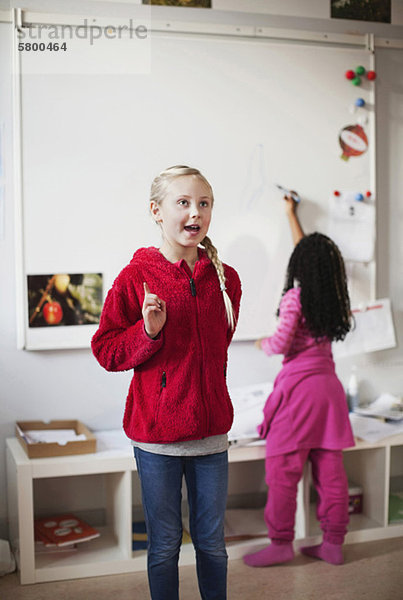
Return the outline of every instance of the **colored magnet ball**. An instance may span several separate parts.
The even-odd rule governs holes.
[[[355,196],[355,200],[358,201],[363,201],[364,199],[364,197],[362,193],[357,193]]]
[[[353,85],[357,86],[361,85],[361,78],[359,76],[355,76],[351,81]]]
[[[355,106],[360,107],[364,107],[365,105],[365,100],[362,98],[357,98],[355,102]]]
[[[355,72],[352,70],[348,70],[347,72],[346,70],[345,77],[349,80],[350,80],[354,79],[355,75]]]
[[[371,70],[372,71],[368,71],[366,75],[368,80],[372,80],[371,81],[376,79],[376,72]]]
[[[362,66],[357,66],[356,70],[355,68],[355,73],[360,76],[365,74],[366,72],[365,68]]]
[[[336,190],[333,192],[334,196],[339,197],[341,195],[340,192],[341,191]]]
[[[367,190],[369,191],[366,191],[365,196],[368,198],[370,198],[372,195],[371,191]]]

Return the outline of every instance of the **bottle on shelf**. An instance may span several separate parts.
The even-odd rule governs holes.
[[[359,406],[358,379],[357,376],[357,371],[356,366],[352,366],[351,372],[347,388],[347,400],[349,411],[352,412]]]

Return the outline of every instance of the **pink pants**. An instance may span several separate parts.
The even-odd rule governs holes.
[[[266,457],[266,481],[268,485],[268,499],[264,514],[270,539],[276,541],[292,541],[294,537],[294,528],[296,508],[297,489],[298,483],[302,476],[304,465],[308,459],[311,463],[313,482],[318,494],[316,514],[322,530],[324,540],[334,544],[342,544],[346,533],[349,520],[348,507],[348,485],[343,463],[342,451],[336,451],[319,449],[297,451],[282,455]]]

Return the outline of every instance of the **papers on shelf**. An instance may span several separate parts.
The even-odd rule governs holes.
[[[394,421],[399,421],[403,420],[403,403],[402,399],[387,393],[383,393],[372,403],[365,407],[360,407],[355,409],[355,413],[366,416],[375,416]]]
[[[370,443],[375,443],[390,436],[398,434],[403,432],[403,421],[399,421],[394,423],[386,423],[377,418],[364,416],[354,413],[350,413],[350,420],[354,435],[356,437]]]
[[[396,339],[392,316],[390,300],[386,298],[377,300],[362,307],[357,307],[352,310],[355,323],[354,329],[348,333],[344,341],[336,342],[332,345],[334,357],[339,358],[365,352],[370,352],[396,347]]]
[[[28,444],[45,443],[56,443],[60,445],[65,445],[69,442],[76,441],[85,441],[87,438],[85,434],[77,434],[74,429],[34,430],[23,430],[25,431],[20,430],[22,436]]]
[[[263,408],[267,399],[273,388],[273,382],[266,382],[258,384],[254,384],[237,388],[230,389],[230,395],[234,408],[234,421],[231,429],[228,435],[230,442],[237,442],[244,441],[245,443],[258,437],[256,428],[263,421]]]

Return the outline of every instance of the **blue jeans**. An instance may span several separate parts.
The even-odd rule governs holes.
[[[184,457],[154,454],[134,447],[134,452],[141,484],[143,504],[148,538],[148,577],[152,600],[179,600],[178,562],[182,536],[181,499],[182,481],[184,475],[187,487],[189,510],[190,533],[196,554],[197,575],[200,593],[203,600],[226,600],[227,556],[224,540],[224,516],[227,496],[228,478],[228,457],[226,452],[208,455]]]

